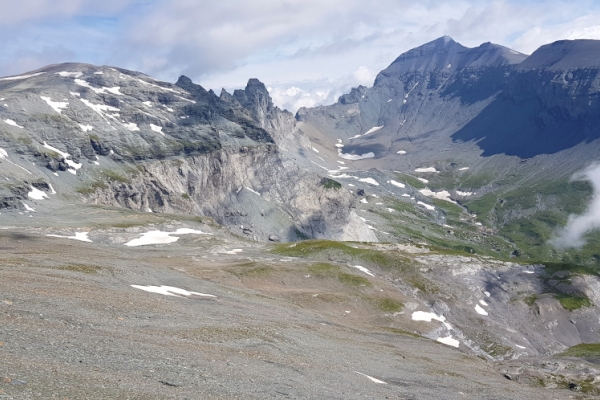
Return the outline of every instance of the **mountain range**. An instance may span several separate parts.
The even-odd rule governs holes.
[[[23,399],[48,385],[53,393],[78,398],[118,398],[184,398],[204,389],[214,398],[314,397],[361,398],[355,379],[364,377],[377,396],[432,398],[449,389],[453,398],[537,398],[599,395],[597,362],[600,358],[600,235],[596,232],[594,164],[600,157],[600,40],[555,41],[528,55],[489,42],[470,49],[445,36],[404,53],[378,74],[372,87],[357,86],[334,104],[298,110],[296,115],[275,106],[264,83],[251,78],[244,89],[215,94],[182,75],[174,84],[121,68],[77,63],[57,64],[0,80],[0,240],[7,256],[0,266],[0,289],[4,322],[0,328],[0,351],[9,350],[13,361],[0,368],[8,395]],[[46,329],[52,341],[62,342],[60,324],[68,324],[74,351],[46,346],[30,329]],[[155,339],[169,342],[179,361],[170,364],[151,359]],[[57,360],[59,380],[26,364],[28,358]],[[250,364],[259,372],[230,380],[226,377]],[[186,356],[205,357],[187,342],[204,345],[208,359],[192,363]],[[100,349],[108,356],[96,358],[92,342],[114,344]],[[82,377],[65,386],[78,369],[74,359],[81,359]],[[333,353],[318,362],[312,358],[320,349]],[[100,389],[100,369],[112,383]],[[430,359],[417,357],[435,342]],[[461,356],[466,360],[460,372],[452,372]],[[360,371],[360,359],[375,373]],[[30,347],[40,346],[40,355],[31,356]],[[138,354],[132,349],[136,341],[143,344]],[[286,367],[294,377],[284,383]],[[150,391],[137,386],[145,379]],[[43,319],[39,327],[29,316]]]

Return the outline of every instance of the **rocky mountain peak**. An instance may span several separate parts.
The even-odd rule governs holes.
[[[410,50],[401,55],[386,69],[379,74],[376,80],[376,84],[382,77],[403,75],[411,73],[450,73],[465,68],[474,68],[517,64],[523,61],[527,56],[523,54],[505,47],[488,42],[483,44],[476,48],[468,48],[457,42],[448,36],[444,36],[435,40]]]
[[[448,36],[444,36],[421,46],[412,49],[399,56],[385,71],[398,73],[436,71],[440,69],[447,68],[455,59],[457,54],[467,48],[458,43]]]
[[[519,69],[537,69],[560,70],[572,69],[595,68],[600,68],[600,40],[582,40],[563,40],[542,46],[524,61],[519,65]]]
[[[483,67],[488,66],[511,65],[518,64],[527,58],[527,55],[503,46],[489,42],[486,42],[475,48],[467,49],[462,65],[465,67]]]
[[[265,117],[273,108],[272,100],[265,85],[257,79],[253,78],[248,80],[248,82],[244,90],[235,90],[233,96],[242,106],[250,110],[258,121],[262,121]]]
[[[181,75],[175,84],[175,85],[185,90],[193,95],[197,99],[207,103],[214,103],[218,98],[214,92],[210,91],[206,91],[202,86],[194,83],[188,76]]]
[[[350,93],[340,96],[339,101],[342,104],[350,104],[359,102],[363,97],[364,99],[366,92],[367,94],[367,87],[360,85],[358,87],[354,88],[351,89]]]

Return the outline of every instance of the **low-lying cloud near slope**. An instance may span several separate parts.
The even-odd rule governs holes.
[[[557,231],[554,238],[550,240],[550,244],[560,249],[573,248],[580,248],[586,244],[585,235],[594,230],[600,228],[600,164],[596,164],[591,165],[585,170],[574,175],[572,180],[587,180],[592,183],[594,190],[594,194],[590,203],[584,213],[580,215],[570,215],[566,226]]]
[[[349,92],[351,88],[359,85],[368,86],[372,86],[377,73],[364,66],[360,66],[354,73],[332,80],[305,81],[294,83],[275,83],[268,86],[269,91],[274,103],[278,106],[294,113],[301,107],[313,107],[321,105],[332,104],[336,102],[340,96]]]

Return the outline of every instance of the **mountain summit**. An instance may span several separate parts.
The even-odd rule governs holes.
[[[538,49],[529,57],[519,65],[519,68],[524,70],[541,68],[554,71],[570,69],[578,69],[591,68],[596,69],[600,68],[600,41],[596,40],[563,40],[542,46]]]
[[[390,66],[380,73],[387,75],[415,72],[423,73],[443,71],[452,72],[469,67],[478,67],[517,64],[523,61],[528,56],[502,46],[490,43],[485,43],[476,48],[468,48],[458,43],[448,36],[444,36],[408,51],[399,56]]]

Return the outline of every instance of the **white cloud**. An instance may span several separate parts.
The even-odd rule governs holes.
[[[570,215],[567,223],[565,227],[557,231],[555,237],[549,241],[554,246],[561,249],[570,248],[580,248],[586,244],[585,235],[592,231],[600,228],[600,164],[594,164],[583,171],[577,174],[572,178],[575,180],[587,180],[591,182],[594,189],[594,194],[585,212],[580,216]]]
[[[133,0],[105,0],[101,1],[87,0],[30,0],[24,1],[0,0],[0,8],[2,11],[0,14],[0,25],[18,26],[28,22],[37,21],[47,18],[69,18],[80,14],[87,15],[108,15],[113,14],[123,9],[135,1]]]
[[[528,52],[532,52],[543,44],[547,44],[560,39],[566,39],[570,40],[579,39],[600,39],[600,13],[594,13],[594,15],[589,15],[565,22],[549,26],[536,26],[529,29],[520,37],[514,42],[514,46]]]
[[[377,73],[364,66],[360,66],[352,73],[337,79],[331,80],[326,79],[313,81],[287,82],[270,84],[270,94],[275,104],[292,112],[296,112],[301,107],[314,107],[320,105],[333,104],[343,94],[348,93],[351,88],[360,85],[371,86]]]
[[[44,47],[36,51],[21,50],[11,54],[10,58],[0,58],[0,71],[2,76],[15,75],[34,70],[46,65],[68,61],[72,60],[74,56],[74,52],[61,46],[54,46],[52,47]]]
[[[243,88],[249,78],[257,78],[273,88],[276,103],[292,109],[305,105],[325,104],[337,98],[340,90],[361,84],[371,85],[374,74],[387,66],[402,52],[446,34],[467,46],[476,46],[488,40],[529,53],[542,44],[565,38],[600,37],[600,4],[590,0],[517,1],[513,0],[431,0],[420,2],[409,0],[381,0],[373,3],[360,0],[292,0],[284,2],[265,0],[225,0],[218,2],[203,0],[172,0],[167,2],[144,0],[32,0],[25,2],[0,0],[3,12],[0,16],[0,31],[5,43],[0,61],[0,76],[41,67],[50,62],[75,61],[114,65],[144,72],[163,80],[174,81],[182,73],[208,88]],[[60,49],[56,54],[44,49]]]

